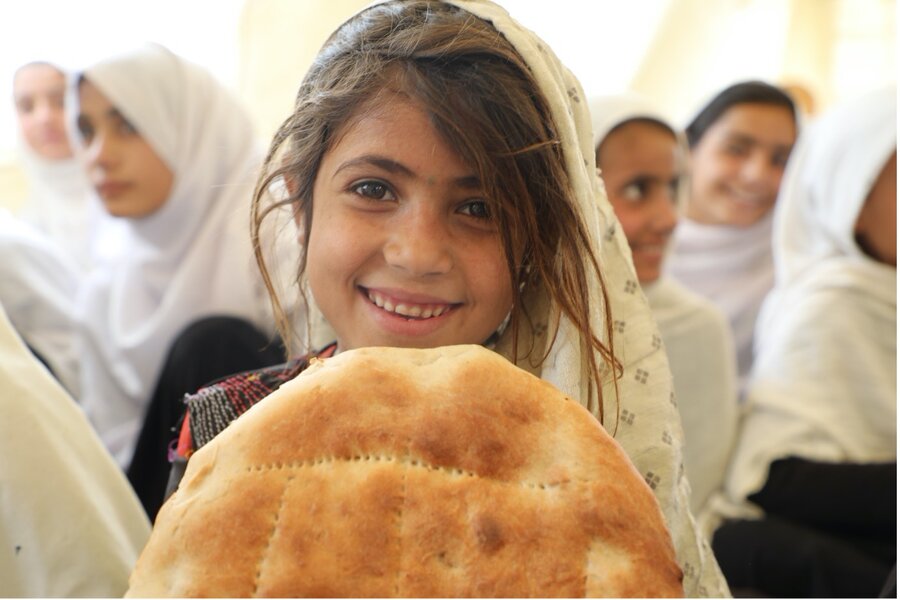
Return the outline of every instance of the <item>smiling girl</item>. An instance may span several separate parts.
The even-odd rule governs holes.
[[[335,332],[334,342],[314,355],[323,356],[364,346],[429,347],[454,344],[483,344],[553,384],[592,411],[617,438],[654,491],[667,518],[689,594],[726,594],[718,568],[690,518],[686,483],[681,473],[681,433],[660,338],[628,261],[626,244],[595,174],[588,113],[580,86],[541,40],[515,23],[503,9],[488,2],[385,2],[365,10],[339,28],[326,43],[300,86],[293,112],[275,136],[254,201],[258,259],[266,274],[264,222],[284,208],[294,213],[304,250],[297,270],[299,282]],[[179,443],[179,455],[187,457],[251,405],[308,366],[309,355],[274,368],[226,379],[187,398],[188,413]],[[273,293],[276,311],[283,302]],[[272,188],[289,194],[270,195]]]
[[[667,264],[667,272],[689,289],[713,301],[728,317],[737,349],[739,384],[742,389],[753,362],[753,330],[762,300],[774,284],[771,244],[772,213],[784,170],[798,132],[797,115],[792,99],[781,89],[763,82],[749,81],[732,85],[721,91],[698,112],[686,129],[690,150],[691,182],[685,214],[675,231],[671,258]]]

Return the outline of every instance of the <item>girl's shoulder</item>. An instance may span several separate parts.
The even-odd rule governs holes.
[[[181,428],[176,450],[177,455],[187,458],[195,451],[207,443],[228,425],[251,407],[276,390],[284,383],[294,378],[306,369],[313,358],[326,358],[332,356],[337,346],[333,343],[320,350],[282,364],[239,373],[222,378],[205,386],[194,393],[185,396],[186,413]]]

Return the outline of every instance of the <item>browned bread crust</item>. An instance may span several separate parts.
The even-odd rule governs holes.
[[[247,412],[192,457],[180,488],[161,509],[151,537],[132,574],[128,596],[404,596],[411,597],[682,596],[681,573],[656,499],[618,445],[586,410],[550,385],[479,345],[429,349],[359,348],[316,363]]]

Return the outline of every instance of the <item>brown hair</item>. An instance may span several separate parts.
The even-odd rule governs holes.
[[[290,343],[286,316],[269,279],[260,245],[260,230],[263,219],[274,209],[289,204],[302,214],[306,240],[312,225],[312,189],[324,154],[335,144],[345,122],[382,90],[398,85],[427,112],[438,134],[471,166],[482,185],[491,215],[497,222],[513,287],[513,308],[509,324],[517,361],[519,357],[519,332],[524,322],[533,323],[523,305],[523,292],[543,286],[552,300],[583,334],[583,344],[600,402],[599,413],[602,417],[601,371],[594,354],[599,352],[607,366],[616,372],[608,304],[602,279],[603,307],[591,306],[586,292],[589,268],[600,278],[600,269],[565,169],[562,149],[549,106],[522,57],[504,37],[488,23],[452,5],[426,0],[381,3],[360,13],[334,32],[318,55],[298,91],[293,113],[282,125],[273,139],[253,202],[253,234],[257,257],[269,288],[282,336]],[[606,344],[591,327],[590,316],[593,309],[606,311]],[[289,197],[267,202],[267,192],[279,179],[291,182]],[[306,267],[303,256],[297,274],[299,280]],[[554,337],[558,331],[558,322],[550,330]],[[533,346],[521,358],[532,356]]]

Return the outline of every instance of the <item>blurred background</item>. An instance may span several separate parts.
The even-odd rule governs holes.
[[[542,37],[578,77],[589,96],[632,89],[654,97],[676,121],[684,123],[705,100],[721,88],[737,80],[759,78],[791,88],[809,114],[819,113],[834,103],[896,79],[896,1],[883,0],[499,0],[511,14]],[[0,205],[15,210],[28,194],[27,186],[16,162],[17,133],[11,91],[13,73],[21,64],[43,58],[75,69],[104,55],[144,41],[155,41],[208,68],[240,97],[253,116],[260,140],[265,143],[291,109],[294,93],[312,59],[330,32],[351,14],[371,3],[367,0],[53,0],[11,0],[0,2],[0,79],[6,87],[6,101],[0,103]]]

